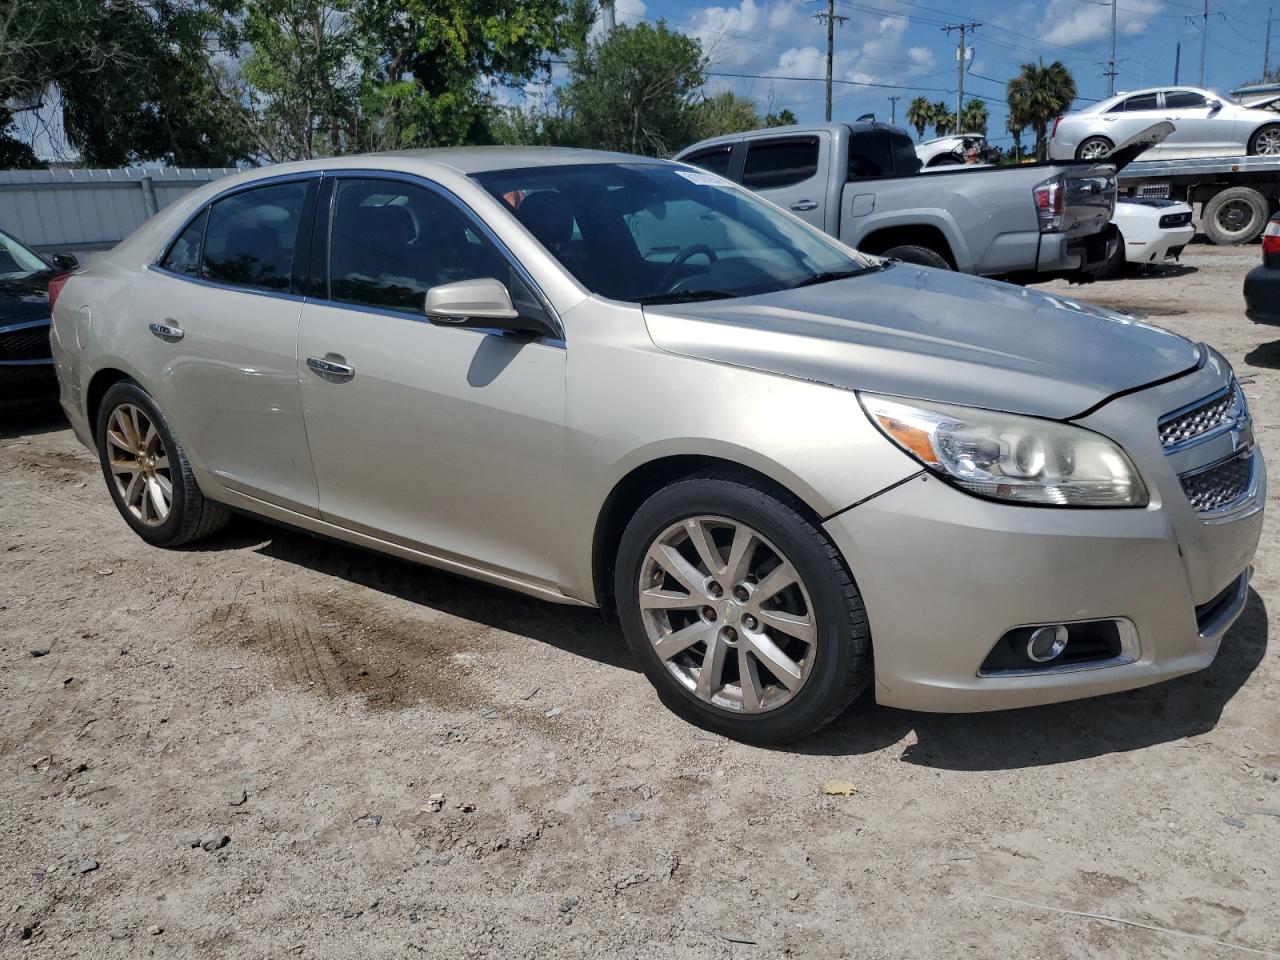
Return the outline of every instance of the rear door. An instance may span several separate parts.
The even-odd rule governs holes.
[[[1163,116],[1158,91],[1131,96],[1112,107],[1109,111],[1101,116],[1101,132],[1111,140],[1113,145],[1117,145],[1126,140],[1139,131],[1158,121]],[[1147,158],[1152,159],[1162,155],[1159,146],[1150,151]]]
[[[821,229],[826,229],[828,212],[825,201],[830,171],[829,133],[820,133],[753,139],[747,141],[741,180],[743,185]]]

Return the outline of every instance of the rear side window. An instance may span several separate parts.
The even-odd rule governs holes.
[[[742,180],[742,184],[753,189],[780,188],[805,181],[816,175],[819,161],[819,143],[817,137],[782,139],[749,142]]]
[[[1109,112],[1127,112],[1157,110],[1157,94],[1151,93],[1131,97],[1114,106]]]
[[[888,136],[884,132],[877,131],[868,133],[854,134],[850,139],[848,173],[849,179],[863,179],[887,176],[892,176],[893,172],[892,158]]]
[[[683,162],[697,166],[723,177],[728,177],[732,153],[732,145],[724,145],[695,153],[685,158]]]
[[[910,138],[906,136],[890,135],[889,138],[894,161],[894,171],[897,176],[904,176],[918,173],[922,166],[922,162],[916,152]]]
[[[207,207],[186,228],[173,243],[161,263],[161,267],[172,272],[194,277],[199,275],[202,247],[208,215]]]
[[[1165,106],[1170,109],[1179,108],[1204,108],[1207,104],[1207,100],[1202,94],[1186,91],[1174,91],[1165,94]]]
[[[309,184],[306,180],[265,186],[240,192],[216,202],[210,208],[204,242],[201,276],[208,280],[231,285],[275,291],[289,291],[292,287],[292,276],[299,230]]]

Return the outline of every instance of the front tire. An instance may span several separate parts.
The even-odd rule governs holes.
[[[1103,160],[1114,150],[1114,143],[1106,137],[1100,136],[1092,136],[1082,141],[1076,152],[1076,160]]]
[[[862,599],[836,548],[798,502],[785,493],[762,490],[752,478],[713,473],[680,480],[654,494],[638,510],[623,532],[615,570],[615,598],[627,642],[664,704],[689,722],[745,742],[780,744],[811,734],[838,717],[873,680],[870,631]]]
[[[188,544],[214,533],[226,525],[230,513],[202,496],[184,451],[151,397],[136,382],[125,380],[110,386],[100,405],[96,427],[100,463],[111,496],[123,518],[140,537],[152,545],[172,547]]]
[[[901,245],[888,250],[882,255],[889,259],[895,259],[907,263],[945,270],[952,270],[951,265],[944,256],[933,249],[922,245]]]

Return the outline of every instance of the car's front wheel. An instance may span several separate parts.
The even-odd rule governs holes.
[[[151,397],[133,381],[121,381],[108,388],[99,409],[96,430],[101,467],[114,503],[129,526],[143,539],[157,546],[179,546],[209,535],[224,527],[230,514],[204,497],[196,483],[184,451]]]
[[[615,597],[627,641],[664,703],[684,719],[734,738],[757,743],[782,743],[810,734],[839,716],[872,680],[870,631],[861,596],[835,547],[801,505],[783,492],[762,490],[750,478],[719,474],[685,478],[657,492],[638,509],[623,534],[615,572]]]

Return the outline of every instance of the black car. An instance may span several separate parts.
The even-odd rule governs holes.
[[[1268,223],[1263,236],[1263,263],[1250,272],[1245,278],[1244,293],[1248,317],[1256,322],[1268,324],[1280,324],[1280,213]]]
[[[49,403],[56,395],[57,387],[50,347],[50,311],[48,289],[50,281],[77,266],[75,258],[68,255],[55,255],[47,260],[6,233],[0,230],[0,412]]]

